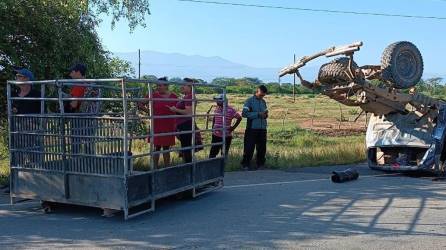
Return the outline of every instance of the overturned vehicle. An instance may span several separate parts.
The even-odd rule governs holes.
[[[323,94],[345,105],[359,107],[366,112],[372,113],[366,133],[366,140],[368,163],[370,168],[389,171],[430,171],[443,175],[445,166],[446,154],[444,147],[446,119],[445,102],[422,94],[417,92],[416,85],[420,80],[423,72],[423,62],[421,54],[415,45],[406,41],[392,43],[383,52],[380,65],[370,65],[358,66],[355,62],[353,57],[355,52],[360,50],[363,43],[359,42],[344,46],[332,47],[310,56],[303,57],[296,63],[282,69],[279,73],[280,77],[289,74],[296,74],[304,87],[318,90]],[[303,79],[298,70],[308,62],[322,56],[329,57],[339,56],[332,61],[321,66],[315,82],[310,82]]]

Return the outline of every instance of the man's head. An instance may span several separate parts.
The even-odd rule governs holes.
[[[262,85],[259,85],[256,90],[255,95],[257,98],[261,99],[267,94],[267,90],[266,86]]]
[[[198,83],[199,82],[195,79],[189,78],[184,78],[183,81],[187,84],[185,84],[181,86],[181,90],[183,94],[190,94],[192,91],[192,87],[194,83]]]
[[[19,81],[23,82],[32,81],[34,80],[34,76],[32,72],[30,70],[23,68],[21,69],[17,69],[15,70],[16,74],[16,80]],[[17,86],[19,87],[21,92],[24,93],[29,92],[31,89],[31,84],[21,84]]]
[[[161,93],[166,93],[168,90],[168,79],[165,75],[165,77],[158,78],[158,82],[159,81],[156,85],[156,90]]]
[[[86,75],[86,71],[87,69],[85,65],[81,63],[78,63],[74,65],[68,70],[70,71],[69,76],[73,79],[84,79]]]
[[[34,80],[34,76],[32,72],[29,70],[25,68],[21,68],[23,69],[17,69],[15,70],[16,74],[16,79],[19,81],[32,81]]]
[[[223,106],[224,102],[227,100],[223,94],[220,94],[218,95],[213,98],[218,106]]]

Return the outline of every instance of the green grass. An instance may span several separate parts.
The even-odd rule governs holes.
[[[357,135],[338,137],[331,137],[320,135],[304,129],[294,128],[295,129],[281,130],[271,129],[268,134],[267,155],[266,167],[273,169],[313,166],[354,163],[364,161],[366,158],[365,154],[364,137],[361,135]],[[230,151],[226,168],[227,171],[239,170],[243,152],[243,139],[242,134],[237,134],[234,138]],[[145,170],[149,168],[149,159],[147,157],[134,160],[136,169]],[[148,145],[142,141],[134,143],[133,153],[148,152]],[[198,159],[205,159],[209,153],[209,149],[207,148],[195,154]],[[177,163],[182,162],[176,153],[172,154],[173,161]],[[207,139],[205,143],[211,143]]]
[[[340,164],[346,164],[364,161],[366,157],[365,152],[364,135],[360,133],[349,133],[348,128],[364,127],[365,122],[363,117],[356,122],[352,122],[360,112],[360,108],[341,106],[336,102],[326,97],[320,96],[313,97],[306,95],[298,96],[295,104],[291,96],[270,95],[266,98],[270,112],[268,133],[267,156],[266,167],[273,169]],[[230,171],[239,169],[243,151],[243,133],[246,123],[245,118],[235,133],[226,168]],[[342,136],[332,136],[322,135],[309,130],[309,123],[314,118],[315,129],[322,128],[332,132],[340,129],[347,129],[347,133],[342,133]],[[240,111],[248,95],[233,94],[228,96],[231,105]],[[3,153],[0,159],[0,183],[4,183],[9,172],[8,167],[8,162]],[[136,153],[141,152],[148,152],[149,148],[146,140],[133,141],[132,151]],[[134,164],[137,169],[147,169],[149,164],[149,158],[134,159]],[[212,103],[199,103],[197,107],[198,113],[205,113]],[[198,159],[206,159],[209,153],[209,147],[197,153]],[[204,129],[206,123],[205,118],[197,119],[198,128]],[[172,158],[174,163],[182,162],[177,153],[172,153]],[[207,133],[203,135],[205,143],[210,143],[211,134]],[[343,114],[342,120],[340,117],[341,109]],[[202,95],[208,99],[210,95]],[[340,124],[339,120],[346,121]]]
[[[9,174],[9,164],[8,160],[4,159],[3,159],[1,160],[0,161],[0,185],[5,185],[3,184],[7,183],[8,178]]]
[[[0,138],[0,185],[2,185],[6,183],[9,175],[9,168],[8,153],[6,145],[5,146],[6,140],[1,140],[6,136],[6,133],[0,133],[0,136],[4,137],[2,138]]]

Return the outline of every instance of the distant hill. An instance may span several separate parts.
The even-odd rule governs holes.
[[[217,56],[212,57],[208,57],[196,55],[187,55],[176,53],[166,53],[151,51],[141,51],[141,75],[149,75],[175,77],[190,77],[199,78],[208,81],[218,77],[231,77],[235,78],[250,77],[255,77],[260,79],[265,82],[277,82],[278,72],[280,68],[262,68],[254,67],[233,62]],[[128,53],[114,53],[114,55],[120,58],[131,62],[134,67],[136,72],[138,71],[138,52],[130,52]],[[308,75],[313,80],[318,68],[306,67],[302,73],[306,76]],[[291,79],[283,79],[288,81]]]
[[[149,75],[175,77],[190,77],[199,78],[208,81],[218,77],[229,77],[236,78],[251,77],[258,78],[265,82],[278,82],[278,72],[282,66],[287,66],[288,62],[284,61],[284,65],[280,65],[276,68],[264,68],[254,67],[230,61],[226,59],[217,56],[209,57],[197,55],[186,55],[178,53],[167,53],[152,51],[141,51],[141,75]],[[137,73],[138,68],[138,52],[118,53],[113,54],[120,58],[131,62]],[[309,81],[316,79],[319,66],[307,65],[301,69],[301,74]],[[422,77],[425,79],[436,77],[441,77],[446,80],[446,75],[426,72]],[[281,82],[292,82],[292,77],[284,77]]]

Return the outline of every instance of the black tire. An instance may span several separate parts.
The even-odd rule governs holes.
[[[347,73],[348,69],[349,57],[342,57],[334,60],[328,63],[322,65],[319,71],[318,78],[319,82],[326,84],[344,84],[350,82],[351,80]],[[353,60],[353,68],[355,71],[358,67],[357,65]]]
[[[389,45],[384,51],[381,60],[382,76],[383,80],[390,82],[393,87],[400,89],[407,89],[417,84],[421,79],[423,72],[423,60],[420,52],[414,44],[406,41],[398,42]]]

